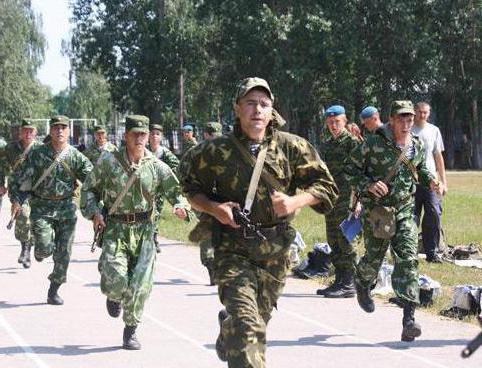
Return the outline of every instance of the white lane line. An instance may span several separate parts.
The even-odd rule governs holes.
[[[214,351],[205,346],[205,344],[193,338],[186,334],[180,332],[174,327],[166,323],[159,320],[153,316],[147,313],[143,313],[145,317],[153,322],[157,325],[166,330],[197,347],[204,351],[208,352],[212,355],[216,355]],[[86,284],[91,282],[84,278],[70,271],[69,270],[69,275],[75,279]],[[184,274],[190,274],[185,272]],[[197,279],[201,279],[200,277]],[[172,268],[175,269],[175,267]]]
[[[450,368],[444,365],[422,357],[412,353],[393,349],[385,345],[378,343],[372,341],[358,336],[354,336],[349,333],[338,329],[320,322],[316,320],[302,315],[296,312],[288,310],[284,308],[278,311],[284,313],[290,316],[321,328],[326,330],[334,334],[341,335],[353,341],[360,342],[376,346],[387,349],[391,352],[401,354],[420,361],[426,364],[434,367],[443,368]]]
[[[14,329],[8,322],[4,317],[4,316],[0,314],[0,326],[2,326],[19,347],[24,351],[25,355],[35,363],[38,368],[49,368],[49,366],[43,361],[40,358],[35,352],[27,343]]]
[[[184,275],[193,279],[196,281],[204,283],[206,282],[206,279],[207,278],[198,276],[190,272],[183,270],[185,269],[178,268],[169,264],[162,262],[158,262],[159,265],[163,267],[171,270]]]

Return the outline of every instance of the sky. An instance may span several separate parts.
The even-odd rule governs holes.
[[[69,23],[71,12],[68,6],[68,0],[32,0],[32,6],[35,12],[41,15],[42,19],[42,30],[47,42],[45,53],[45,59],[44,63],[38,71],[37,75],[41,83],[51,87],[53,93],[55,94],[68,87],[68,76],[70,67],[68,58],[61,55],[61,43],[62,39],[68,39],[71,27]]]

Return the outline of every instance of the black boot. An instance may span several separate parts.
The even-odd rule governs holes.
[[[111,317],[116,318],[120,316],[121,311],[122,307],[121,306],[121,302],[115,301],[108,299],[106,299],[106,305],[108,313]]]
[[[227,361],[227,356],[225,348],[225,345],[221,330],[223,321],[228,318],[229,315],[225,309],[223,309],[219,311],[218,316],[218,321],[220,329],[220,330],[215,346],[218,357],[221,361]]]
[[[123,332],[123,349],[130,350],[139,350],[141,349],[141,345],[137,339],[135,333],[137,326],[128,326],[126,325]]]
[[[21,252],[18,258],[18,263],[23,264],[26,255],[27,247],[27,243],[25,242],[21,242]]]
[[[341,281],[330,290],[324,292],[324,298],[351,298],[355,297],[356,293],[354,285],[354,280],[353,271],[349,270],[345,270],[341,272]]]
[[[414,341],[415,338],[421,336],[421,327],[415,320],[414,313],[415,315],[416,304],[412,302],[406,302],[403,308],[403,318],[402,322],[403,328],[401,337],[401,341],[408,342]]]
[[[371,297],[370,292],[370,288],[366,288],[362,286],[355,282],[355,286],[357,297],[357,301],[360,306],[365,312],[370,313],[374,312],[375,308],[375,305],[372,298]]]
[[[30,243],[26,243],[26,246],[25,255],[22,263],[24,268],[30,268],[31,264],[30,251],[31,253],[31,247]]]
[[[52,281],[49,288],[48,293],[47,303],[53,305],[62,305],[64,302],[62,298],[57,293],[59,288],[61,284]]]
[[[337,270],[335,270],[335,279],[332,284],[327,287],[323,289],[318,289],[316,292],[317,295],[321,295],[323,296],[328,292],[330,292],[338,287],[341,282],[341,273]]]

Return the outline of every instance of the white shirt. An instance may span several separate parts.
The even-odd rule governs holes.
[[[426,158],[426,165],[430,172],[437,178],[437,172],[434,158],[434,154],[438,153],[442,153],[444,150],[444,146],[442,138],[441,133],[438,127],[428,122],[422,127],[415,125],[412,128],[412,133],[416,135],[423,141],[425,150]]]

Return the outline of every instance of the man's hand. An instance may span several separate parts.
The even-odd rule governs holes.
[[[99,213],[96,213],[93,217],[92,219],[93,223],[94,231],[102,231],[104,230],[106,226],[103,215]]]
[[[7,188],[4,186],[0,186],[0,197],[6,194],[7,192]]]
[[[17,202],[13,202],[11,208],[11,217],[13,218],[17,216],[21,211],[22,209],[21,205]]]
[[[388,194],[389,190],[387,186],[384,182],[380,181],[376,181],[378,182],[373,183],[368,187],[368,191],[373,194],[376,198],[381,198],[386,195]]]
[[[273,205],[273,209],[275,213],[278,217],[284,217],[295,212],[299,208],[298,201],[293,197],[277,191],[275,191],[271,196],[272,203]]]
[[[239,228],[240,226],[235,222],[233,217],[232,208],[237,207],[235,208],[240,208],[239,204],[234,202],[224,202],[226,203],[221,203],[217,205],[213,208],[212,213],[216,218],[219,222],[225,225],[228,225],[234,228]]]
[[[173,208],[173,214],[175,214],[179,219],[183,220],[187,218],[187,211],[183,208],[182,208],[176,207],[178,208]]]
[[[430,183],[430,189],[435,192],[439,195],[442,196],[444,193],[444,184],[437,180],[432,180]]]
[[[346,125],[346,129],[354,136],[360,140],[363,140],[363,137],[360,129],[358,125],[354,123],[350,123]]]

